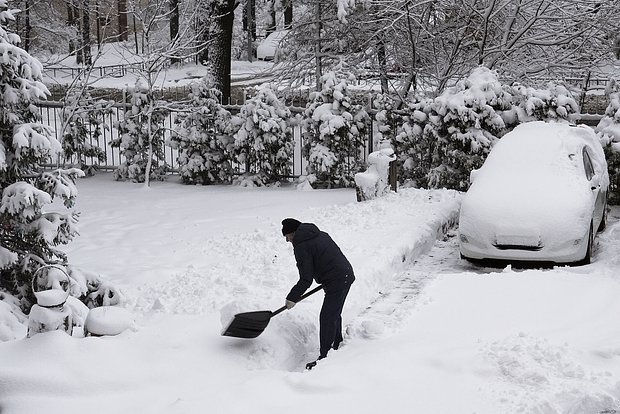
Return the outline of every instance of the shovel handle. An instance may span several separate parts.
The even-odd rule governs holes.
[[[304,299],[322,289],[322,285],[318,285],[318,286],[302,295],[299,301],[303,300]],[[273,316],[272,317],[286,310],[286,306],[284,306],[271,313],[273,314],[270,316]]]

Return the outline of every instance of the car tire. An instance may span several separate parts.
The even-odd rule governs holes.
[[[603,215],[601,221],[597,230],[597,232],[601,232],[602,231],[606,228],[606,224],[608,212],[608,210],[607,212],[608,207],[606,202],[603,211]]]
[[[594,237],[593,232],[593,228],[592,223],[589,230],[589,232],[588,243],[585,256],[579,263],[579,265],[586,265],[591,263],[592,252],[593,248],[593,243]]]

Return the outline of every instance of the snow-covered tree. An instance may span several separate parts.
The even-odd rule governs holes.
[[[509,111],[504,113],[504,118],[507,123],[520,123],[540,120],[545,121],[568,121],[570,115],[579,112],[579,106],[569,90],[564,86],[550,81],[545,89],[538,89],[522,85],[517,83],[511,86],[511,90],[513,97],[514,108],[513,109],[516,113],[516,119],[508,116]]]
[[[620,204],[620,104],[620,81],[617,79],[611,79],[605,91],[609,98],[610,103],[606,109],[605,115],[600,121],[596,128],[604,148],[606,154],[610,179],[610,185],[609,204]]]
[[[104,121],[105,115],[111,113],[112,103],[104,100],[94,100],[86,88],[72,88],[67,95],[63,109],[63,124],[65,128],[63,134],[62,147],[66,160],[77,166],[88,175],[92,175],[96,166],[87,164],[87,158],[92,158],[100,162],[105,162],[105,153],[99,144],[99,140],[103,130],[110,128]]]
[[[66,262],[66,255],[55,247],[67,243],[77,234],[77,214],[69,210],[74,204],[77,194],[75,178],[84,174],[78,169],[43,171],[40,165],[50,161],[51,157],[61,152],[62,148],[49,129],[39,123],[40,115],[33,102],[38,99],[45,99],[49,93],[41,81],[42,64],[19,47],[20,38],[6,29],[14,17],[15,11],[10,9],[6,0],[0,0],[0,64],[0,107],[2,112],[0,126],[0,287],[22,299],[22,306],[27,310],[32,303],[31,282],[36,269],[47,262]],[[44,212],[44,207],[52,203],[55,198],[61,198],[67,211]]]
[[[431,128],[425,133],[426,126],[429,125],[429,116],[431,112],[433,100],[429,98],[420,98],[407,103],[407,107],[404,112],[408,115],[403,115],[403,121],[398,130],[398,134],[392,139],[392,144],[400,166],[399,173],[399,181],[406,185],[411,185],[417,187],[426,187],[428,184],[428,174],[433,166],[433,159],[434,149],[437,144],[437,138],[431,134],[435,130]]]
[[[151,177],[161,179],[165,177],[167,168],[164,155],[164,122],[169,113],[167,109],[156,101],[151,88],[139,79],[135,86],[130,92],[131,96],[130,103],[131,107],[125,112],[123,120],[116,122],[115,126],[119,132],[119,137],[110,142],[111,147],[120,148],[121,154],[125,159],[122,163],[114,172],[114,177],[118,180],[130,180],[134,182],[144,182],[147,186]]]
[[[498,73],[482,66],[473,70],[469,76],[454,87],[448,89],[434,100],[432,113],[430,119],[432,125],[425,128],[425,133],[434,134],[438,139],[434,149],[433,166],[430,172],[428,185],[433,188],[444,187],[465,191],[469,185],[468,175],[472,170],[481,166],[484,159],[494,143],[505,133],[505,123],[499,113],[511,109],[513,99],[498,79]]]
[[[362,157],[369,115],[361,105],[353,104],[348,90],[350,83],[356,79],[341,63],[337,66],[335,71],[329,72],[322,76],[320,80],[322,87],[321,91],[311,94],[311,100],[304,111],[303,130],[303,136],[305,140],[304,151],[309,160],[307,171],[310,175],[316,178],[315,185],[338,186],[344,187],[354,185],[353,177],[360,169],[362,165]]]
[[[215,87],[213,78],[207,74],[201,81],[192,85],[191,102],[190,108],[186,114],[182,114],[176,121],[179,125],[170,139],[169,145],[178,150],[178,156],[179,172],[184,183],[191,184],[207,184],[223,182],[229,182],[232,177],[232,159],[234,148],[234,141],[232,134],[231,114],[220,104],[221,93]]]
[[[395,112],[395,101],[390,95],[383,93],[379,93],[373,98],[372,102],[373,108],[377,111],[374,117],[375,121],[373,124],[377,130],[373,131],[374,140],[380,148],[383,147],[382,143],[391,143],[398,132],[398,126],[402,123],[403,119],[401,115]]]
[[[239,163],[246,166],[246,173],[243,178],[244,182],[248,180],[257,185],[263,185],[276,182],[283,176],[290,175],[293,150],[293,142],[292,131],[288,123],[292,116],[290,110],[280,101],[271,88],[267,87],[262,87],[255,96],[250,99],[241,107],[239,115],[234,119],[234,123],[239,125],[239,130],[234,134],[237,157]]]

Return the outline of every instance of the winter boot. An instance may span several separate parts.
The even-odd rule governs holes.
[[[314,368],[317,365],[318,361],[325,358],[325,356],[320,356],[317,360],[307,363],[305,368],[307,369],[305,370],[310,370]]]

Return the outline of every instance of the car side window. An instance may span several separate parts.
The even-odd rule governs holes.
[[[587,148],[584,147],[583,152],[583,159],[584,167],[587,179],[590,181],[595,174],[595,171],[589,154]]]

